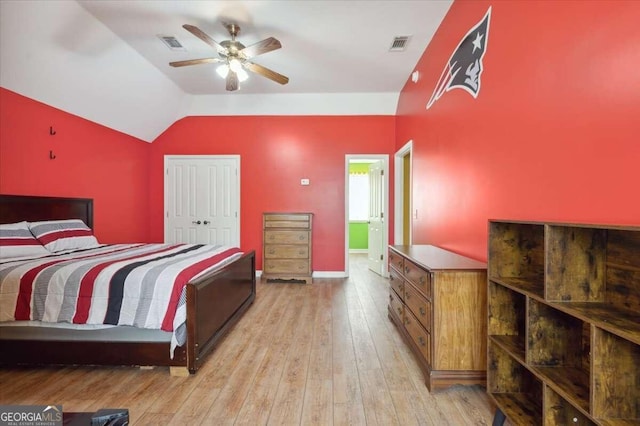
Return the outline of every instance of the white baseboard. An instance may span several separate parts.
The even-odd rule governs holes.
[[[314,271],[312,275],[312,278],[346,278],[347,276],[346,272],[344,271]],[[260,278],[262,274],[262,270],[256,270],[256,279]]]
[[[348,276],[345,271],[314,271],[312,275],[313,278],[345,278]]]
[[[368,253],[368,249],[349,249],[349,253],[352,254],[366,254]]]

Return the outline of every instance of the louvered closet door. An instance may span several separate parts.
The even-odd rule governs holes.
[[[165,241],[171,243],[197,243],[239,246],[240,237],[239,232],[239,156],[165,156]]]

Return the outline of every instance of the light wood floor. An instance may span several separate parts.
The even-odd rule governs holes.
[[[64,412],[93,411],[103,408],[129,408],[132,425],[261,425],[490,425],[494,414],[484,388],[479,386],[458,386],[431,394],[426,389],[419,368],[387,316],[388,282],[367,270],[364,255],[354,255],[350,262],[350,279],[315,279],[312,285],[259,283],[256,302],[211,355],[198,373],[189,377],[171,377],[165,367],[148,370],[133,368],[49,368],[0,370],[0,404],[62,404]]]

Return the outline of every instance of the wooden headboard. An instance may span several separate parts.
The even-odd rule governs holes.
[[[69,219],[81,219],[93,230],[93,199],[79,198],[69,198],[21,195],[8,195],[0,194],[0,223],[11,223],[23,221],[35,221]]]

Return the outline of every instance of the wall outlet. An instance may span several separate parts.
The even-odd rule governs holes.
[[[300,185],[310,185],[310,180],[306,178],[302,178],[300,183],[302,184]]]

